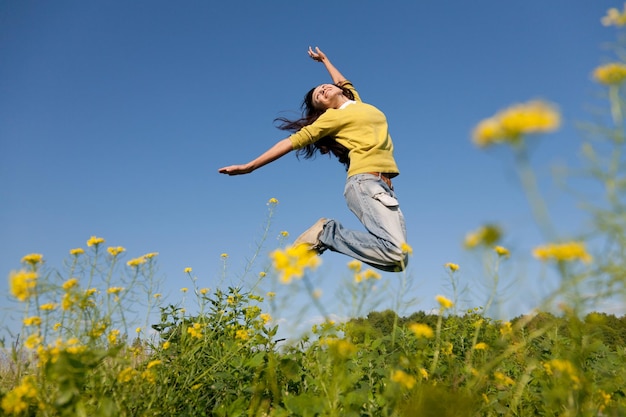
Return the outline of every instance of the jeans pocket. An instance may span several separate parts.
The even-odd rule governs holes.
[[[369,180],[361,182],[362,189],[365,194],[378,201],[387,207],[391,208],[398,207],[399,203],[397,199],[393,196],[381,185],[380,180],[376,179]]]
[[[379,201],[384,205],[391,208],[400,206],[399,205],[399,203],[397,199],[383,192],[384,193],[379,193],[373,196],[373,198]]]

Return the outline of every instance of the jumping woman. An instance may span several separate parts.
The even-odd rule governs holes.
[[[322,218],[295,240],[294,245],[305,244],[320,254],[327,250],[338,252],[385,271],[403,271],[408,263],[408,254],[402,249],[406,242],[406,231],[404,218],[395,195],[391,179],[398,175],[399,171],[393,155],[393,147],[385,115],[375,107],[362,102],[352,83],[341,74],[319,48],[308,48],[308,54],[313,60],[323,63],[334,84],[321,84],[307,93],[302,104],[303,115],[299,120],[276,119],[281,122],[279,128],[293,133],[247,164],[227,166],[219,169],[220,173],[231,175],[248,174],[296,149],[296,155],[311,158],[318,152],[322,154],[332,153],[347,169],[347,178],[344,194],[348,207],[359,219],[368,232],[348,230],[335,220]]]

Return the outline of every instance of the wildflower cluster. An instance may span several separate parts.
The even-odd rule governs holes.
[[[560,114],[553,105],[543,101],[530,101],[530,102],[514,105],[479,123],[474,130],[473,135],[473,140],[476,145],[480,147],[485,147],[501,143],[514,143],[520,141],[523,136],[531,134],[552,132],[558,128],[560,124]]]
[[[626,64],[620,63],[610,63],[598,67],[594,70],[593,75],[594,79],[601,84],[608,85],[608,86],[615,85],[619,85],[623,83],[626,79]]]
[[[35,295],[36,287],[37,285],[38,273],[34,271],[29,271],[22,270],[15,272],[11,272],[9,279],[9,288],[12,295],[20,301],[26,301],[31,297]]]
[[[354,282],[359,283],[363,281],[374,280],[381,280],[381,274],[371,269],[362,270],[362,262],[355,260],[348,262],[348,268],[353,271],[354,275]]]
[[[270,254],[273,261],[274,268],[279,272],[281,282],[288,284],[295,278],[302,278],[307,269],[314,269],[320,264],[321,260],[315,251],[310,249],[308,244],[301,244],[288,247],[284,250],[276,250]]]
[[[475,248],[479,246],[485,246],[489,247],[494,245],[501,239],[502,235],[502,231],[497,225],[487,224],[482,226],[476,230],[468,233],[465,237],[464,244],[466,248],[471,249]]]
[[[626,4],[621,12],[616,8],[610,8],[605,16],[601,19],[601,23],[605,26],[618,26],[618,27],[626,25]]]
[[[542,261],[554,260],[555,261],[573,261],[578,260],[589,264],[592,260],[592,256],[587,252],[584,242],[575,242],[553,243],[537,247],[533,250],[533,255],[537,258]]]
[[[8,415],[19,415],[28,409],[29,403],[32,400],[36,399],[38,394],[35,381],[33,376],[27,376],[22,379],[21,383],[12,390],[5,396],[3,397],[0,405],[3,411]]]
[[[421,323],[412,323],[408,325],[408,328],[413,332],[416,337],[421,338],[431,338],[435,335],[433,330],[429,325]]]

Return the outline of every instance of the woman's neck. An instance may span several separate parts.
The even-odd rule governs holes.
[[[337,99],[336,99],[331,107],[332,108],[337,109],[341,107],[344,103],[348,102],[349,100],[347,97],[342,94],[337,96],[336,95]]]

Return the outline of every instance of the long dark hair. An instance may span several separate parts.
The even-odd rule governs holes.
[[[321,154],[333,154],[345,167],[347,171],[349,167],[349,160],[348,156],[349,150],[344,146],[340,144],[331,136],[327,136],[318,140],[314,143],[297,150],[295,155],[298,157],[303,156],[306,160],[315,157],[317,152]],[[282,130],[295,132],[306,126],[312,124],[326,111],[315,108],[312,101],[312,98],[315,88],[312,88],[305,96],[301,106],[302,115],[299,119],[292,120],[282,117],[277,117],[274,121],[280,123],[276,126]],[[354,101],[354,95],[350,90],[341,86],[337,86],[343,90],[343,95],[349,99]]]

